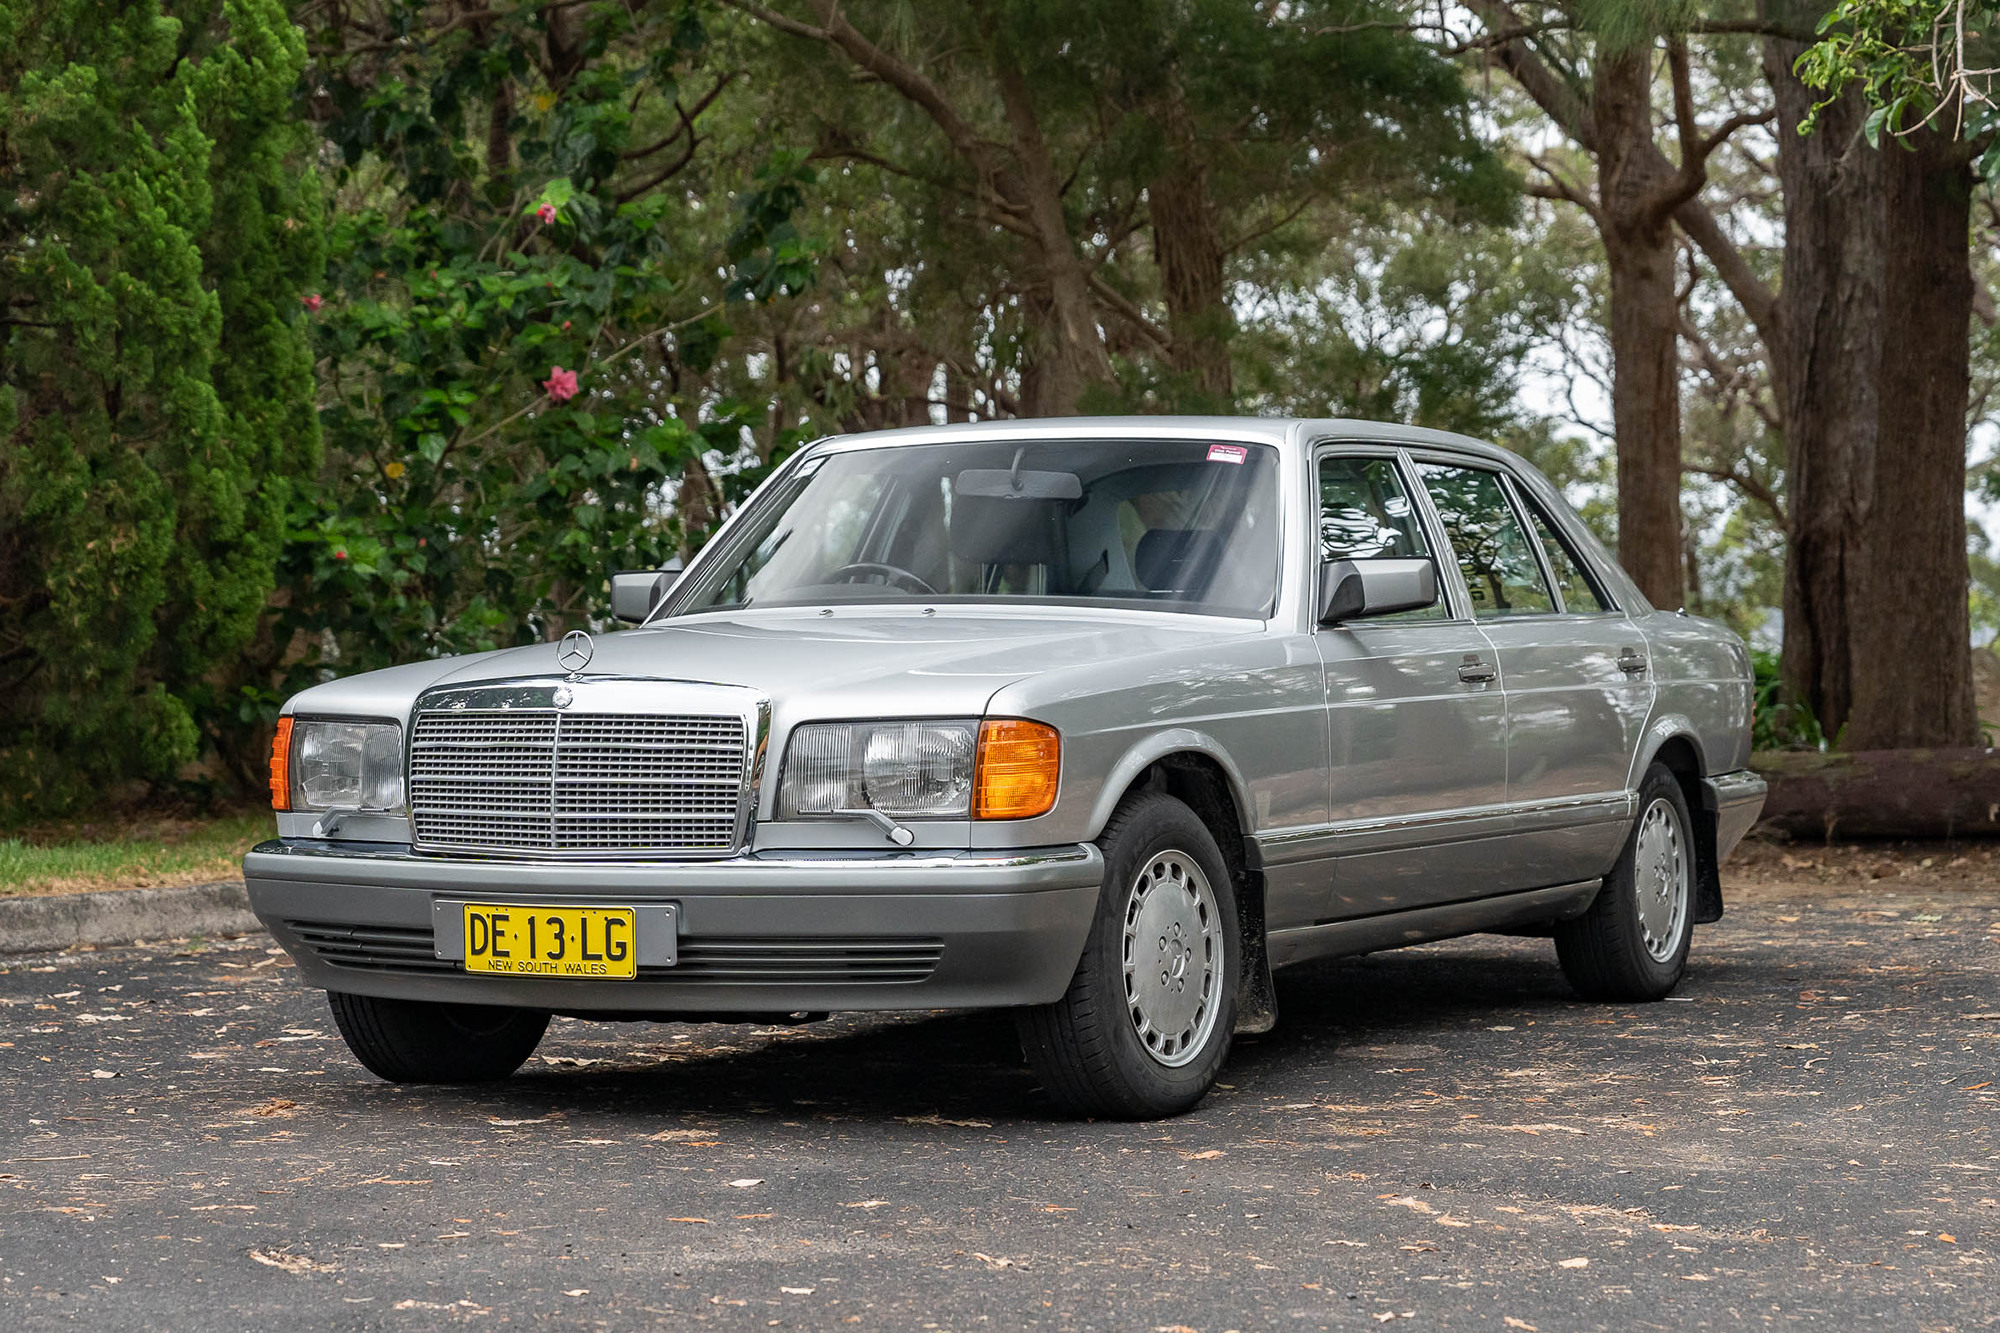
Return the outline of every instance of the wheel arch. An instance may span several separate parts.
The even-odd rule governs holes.
[[[1656,720],[1646,735],[1648,742],[1634,776],[1635,790],[1654,763],[1661,763],[1672,773],[1683,794],[1690,817],[1698,862],[1692,920],[1695,925],[1719,920],[1723,912],[1717,837],[1717,812],[1710,789],[1704,780],[1706,769],[1704,754],[1693,726],[1684,718],[1672,716]]]
[[[1240,1034],[1268,1032],[1276,1022],[1275,992],[1266,952],[1263,871],[1253,834],[1252,807],[1242,773],[1219,744],[1198,730],[1179,728],[1153,734],[1126,752],[1104,785],[1091,818],[1089,837],[1098,838],[1119,804],[1136,792],[1152,790],[1168,794],[1189,807],[1214,836],[1230,873],[1237,906],[1241,968],[1235,1031]]]

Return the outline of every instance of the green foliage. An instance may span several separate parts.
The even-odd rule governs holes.
[[[1802,82],[1827,94],[1798,131],[1811,132],[1821,109],[1850,88],[1857,88],[1870,109],[1862,128],[1869,145],[1880,147],[1885,133],[1893,139],[1932,122],[1949,134],[1985,143],[1975,169],[1988,181],[2000,176],[2000,106],[1994,99],[1995,29],[2000,23],[2000,4],[1992,0],[1838,0],[1818,23],[1819,40],[1802,54],[1795,69]]]
[[[1783,687],[1780,660],[1777,654],[1762,649],[1751,652],[1753,671],[1753,704],[1752,749],[1757,750],[1827,750],[1828,742],[1819,723],[1806,704],[1788,701]]]
[[[490,649],[539,639],[600,615],[609,569],[649,567],[700,542],[727,505],[762,476],[769,458],[744,449],[744,409],[729,400],[676,394],[677,376],[706,368],[729,333],[712,280],[713,250],[686,253],[674,242],[690,208],[666,183],[692,150],[680,83],[707,41],[693,8],[588,6],[575,29],[555,30],[542,10],[498,12],[479,27],[443,22],[427,6],[396,4],[390,12],[412,39],[391,57],[337,27],[319,35],[324,136],[338,149],[324,286],[313,296],[326,466],[295,502],[283,573],[289,595],[238,684],[238,724],[252,734],[284,695],[332,670],[344,673],[435,655]],[[817,258],[790,220],[815,176],[796,155],[779,154],[742,198],[726,251],[736,263],[730,297],[764,302],[806,289]]]
[[[298,295],[320,266],[318,185],[302,167],[310,136],[286,113],[306,52],[277,0],[138,0],[3,0],[0,12],[0,336],[0,692],[0,820],[57,812],[121,780],[169,781],[195,756],[210,673],[246,643],[271,592],[292,478],[312,466],[317,445]]]

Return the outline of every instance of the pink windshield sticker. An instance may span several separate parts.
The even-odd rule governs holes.
[[[1247,447],[1223,444],[1210,445],[1207,455],[1207,462],[1224,462],[1241,465],[1247,461],[1248,453]]]

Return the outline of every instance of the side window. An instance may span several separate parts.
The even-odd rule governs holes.
[[[1414,507],[1394,462],[1388,458],[1324,457],[1319,462],[1319,520],[1321,560],[1326,561],[1377,558],[1424,558],[1430,556]],[[1381,619],[1392,620],[1443,618],[1449,613],[1442,599],[1436,606]]]
[[[1498,475],[1487,470],[1426,463],[1417,468],[1443,525],[1461,569],[1476,617],[1485,618],[1553,612],[1556,604],[1532,548],[1502,488]]]
[[[1575,614],[1589,614],[1607,611],[1609,607],[1573,550],[1534,500],[1522,495],[1533,530],[1545,553],[1548,567],[1553,573],[1566,611]]]

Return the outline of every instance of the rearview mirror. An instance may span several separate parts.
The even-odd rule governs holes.
[[[684,563],[676,557],[659,570],[616,571],[611,574],[611,602],[614,619],[629,623],[643,623],[677,582]]]
[[[1321,566],[1318,623],[1326,627],[1347,621],[1433,607],[1440,600],[1434,563],[1426,559],[1364,559],[1324,562]]]
[[[1016,470],[969,470],[958,473],[953,488],[957,495],[983,498],[1066,501],[1080,499],[1083,493],[1082,481],[1076,474],[1067,472]]]

